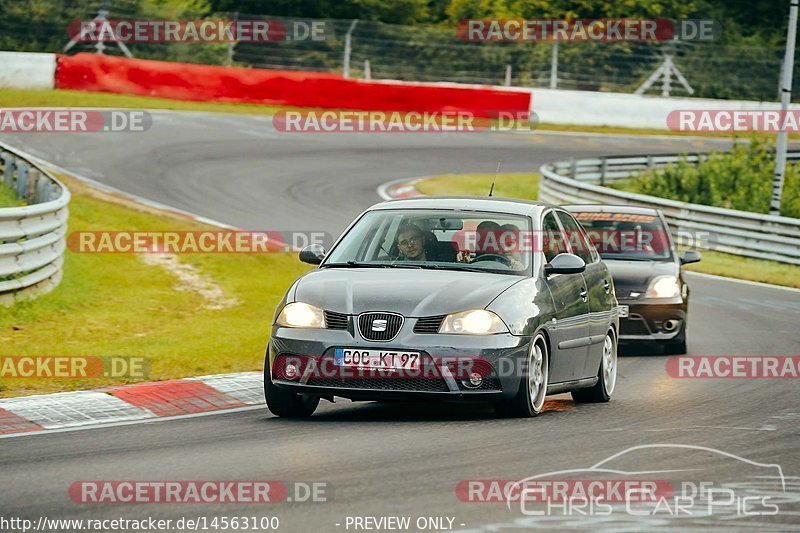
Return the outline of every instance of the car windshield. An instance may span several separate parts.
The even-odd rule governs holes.
[[[645,214],[605,212],[573,211],[575,218],[582,224],[593,244],[603,259],[610,260],[631,260],[656,261],[669,260],[671,256],[670,241],[668,231],[658,216]]]
[[[327,256],[321,267],[421,268],[499,273],[513,275],[529,275],[531,268],[531,248],[522,244],[523,237],[531,234],[530,219],[523,216],[495,213],[442,210],[380,210],[366,213],[350,230]]]

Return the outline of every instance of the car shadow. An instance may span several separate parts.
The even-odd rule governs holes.
[[[618,356],[647,356],[664,355],[663,347],[656,345],[646,345],[624,344],[618,344]]]
[[[412,402],[351,402],[337,398],[336,407],[319,411],[309,418],[299,421],[305,423],[348,422],[447,422],[488,420],[516,420],[500,417],[495,413],[491,404],[474,403]],[[561,411],[575,410],[575,404],[569,395],[557,395],[545,401],[544,411],[538,418],[551,416]]]

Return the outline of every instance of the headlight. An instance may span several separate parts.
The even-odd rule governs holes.
[[[500,333],[505,333],[509,331],[507,327],[500,318],[495,313],[485,310],[470,310],[447,315],[439,328],[439,333],[465,334],[476,335],[484,335]]]
[[[680,296],[680,288],[678,279],[674,276],[658,276],[651,282],[646,294],[646,297],[651,298],[670,298]]]
[[[299,328],[325,328],[325,323],[324,314],[322,310],[314,306],[300,302],[288,303],[284,308],[283,308],[276,321],[279,326]]]

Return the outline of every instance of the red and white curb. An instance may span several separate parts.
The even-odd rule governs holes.
[[[263,390],[263,374],[259,372],[243,372],[167,381],[112,387],[90,391],[80,391],[4,399],[0,399],[0,438],[50,430],[61,430],[92,426],[115,425],[151,419],[196,415],[204,413],[265,405]]]
[[[376,192],[383,200],[387,200],[409,198],[423,196],[416,188],[416,183],[428,177],[420,177],[418,178],[405,178],[389,182],[382,185],[377,188]]]

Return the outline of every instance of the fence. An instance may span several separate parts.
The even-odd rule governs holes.
[[[677,162],[680,157],[685,157],[688,162],[697,163],[703,155],[678,156],[674,155],[611,157],[565,161],[543,165],[541,169],[542,179],[539,191],[539,199],[558,204],[580,203],[599,203],[615,205],[637,205],[662,209],[675,237],[680,240],[682,236],[704,234],[709,236],[708,242],[693,240],[700,247],[747,257],[772,260],[791,264],[800,265],[800,219],[775,216],[688,203],[620,191],[604,186],[614,180],[625,179],[639,172],[652,170]],[[789,160],[800,161],[800,152],[789,154]]]
[[[4,143],[0,143],[0,181],[15,192],[17,198],[26,206],[0,208],[0,304],[9,305],[21,299],[27,299],[55,288],[61,280],[70,193],[64,185],[48,173],[17,154]]]
[[[455,28],[447,25],[414,26],[365,21],[297,18],[279,17],[289,28],[296,22],[324,22],[327,39],[323,41],[303,40],[269,43],[131,43],[126,46],[136,58],[250,67],[347,73],[356,78],[396,79],[408,81],[440,81],[615,92],[633,92],[668,61],[681,71],[693,89],[695,97],[775,101],[778,97],[778,80],[784,49],[780,44],[745,44],[725,41],[701,42],[672,41],[668,43],[563,42],[556,45],[549,42],[465,42],[457,38]],[[238,13],[207,13],[186,3],[173,7],[160,3],[131,0],[46,0],[53,9],[45,9],[27,0],[2,0],[4,12],[0,20],[0,50],[63,53],[69,40],[67,28],[74,20],[90,20],[103,10],[107,19],[271,19],[276,17]],[[112,42],[99,44],[83,43],[70,47],[65,53],[100,51],[110,55],[122,55],[123,51]],[[687,91],[672,77],[672,84],[666,84],[673,95],[688,95]],[[660,93],[664,87],[660,82],[651,87],[654,94]],[[800,55],[794,69],[796,78],[800,78],[800,59]]]

